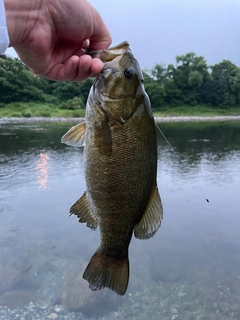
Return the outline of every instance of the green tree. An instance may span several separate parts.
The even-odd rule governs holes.
[[[63,109],[67,109],[72,110],[82,109],[84,108],[84,104],[81,98],[75,96],[74,98],[67,101],[65,101],[62,103],[61,103],[59,107]]]
[[[239,80],[240,82],[239,73],[239,68],[231,62],[227,60],[223,60],[223,61],[211,67],[212,69],[212,78],[214,90],[214,93],[212,94],[213,104],[216,105],[228,106],[229,107],[235,105],[239,102]]]
[[[195,53],[191,52],[176,57],[176,63],[165,66],[163,63],[157,64],[150,70],[143,72],[145,88],[150,98],[153,108],[160,108],[163,106],[172,106],[204,104],[211,106],[219,106],[226,108],[240,104],[240,68],[229,61],[225,60],[210,67],[202,56],[197,56]],[[27,102],[31,101],[50,102],[60,106],[62,108],[73,109],[85,108],[90,89],[93,83],[93,79],[89,78],[81,82],[57,82],[49,80],[43,77],[34,75],[19,59],[12,59],[0,54],[0,102],[1,106],[11,102]]]
[[[53,87],[52,94],[57,97],[60,101],[67,101],[74,98],[75,97],[80,97],[85,105],[87,100],[90,89],[93,83],[92,79],[89,78],[81,82],[70,82],[66,81],[62,82],[54,82]]]
[[[143,71],[144,79],[144,83],[145,89],[149,97],[151,102],[152,108],[158,108],[162,106],[160,105],[163,105],[165,101],[164,102],[165,93],[164,86],[157,81],[155,80],[145,71],[144,73]]]
[[[208,70],[208,66],[206,60],[201,56],[197,56],[195,53],[191,52],[184,55],[176,57],[176,61],[177,65],[173,72],[173,78],[175,83],[177,87],[181,92],[181,99],[184,104],[191,105],[195,105],[201,102],[201,89],[204,84],[206,80],[210,79],[210,75]]]
[[[36,76],[18,59],[12,59],[1,54],[0,59],[0,81],[1,103],[20,102],[36,101],[43,102],[49,102],[57,104],[73,99],[75,97],[79,97],[85,106],[90,88],[93,83],[93,79],[88,78],[87,80],[80,82],[57,82],[49,80],[41,76]]]
[[[6,57],[4,58],[0,58],[0,82],[1,102],[7,103],[15,101],[43,101],[44,99],[42,91],[37,88],[35,84],[35,78],[29,70],[25,65],[21,63],[19,59],[13,59]]]
[[[168,75],[167,74],[167,69],[166,69],[164,64],[162,62],[161,64],[157,64],[150,70],[150,74],[153,78],[155,80],[159,83],[163,85],[165,84]]]

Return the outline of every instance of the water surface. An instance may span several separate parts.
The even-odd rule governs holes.
[[[35,314],[46,314],[57,313],[59,319],[171,319],[194,320],[240,319],[240,213],[239,196],[240,174],[240,122],[228,122],[224,123],[166,123],[159,125],[174,149],[174,153],[159,133],[158,138],[158,183],[164,207],[164,220],[158,232],[151,240],[141,240],[133,239],[130,246],[130,257],[131,271],[129,287],[125,297],[117,297],[106,289],[97,293],[87,292],[85,281],[81,279],[82,270],[98,246],[99,234],[78,223],[77,218],[68,216],[70,206],[81,196],[85,189],[83,166],[83,150],[66,146],[60,143],[60,138],[71,125],[67,123],[45,124],[4,124],[0,126],[0,305],[6,305],[20,314],[35,309]]]

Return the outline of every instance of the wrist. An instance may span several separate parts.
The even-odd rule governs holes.
[[[9,36],[10,44],[9,46],[16,46],[24,42],[28,35],[30,31],[34,26],[34,25],[37,20],[39,13],[39,9],[41,5],[41,0],[36,0],[32,1],[26,0],[4,0],[6,16],[7,27]]]

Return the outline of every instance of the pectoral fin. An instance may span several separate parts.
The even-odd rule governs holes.
[[[91,209],[90,205],[87,199],[86,192],[84,192],[84,193],[80,199],[76,201],[76,202],[70,209],[70,215],[74,214],[75,215],[79,218],[79,222],[84,223],[86,223],[86,226],[94,230],[96,229],[98,225],[98,221],[97,220],[94,216]]]
[[[134,234],[136,238],[141,239],[147,239],[151,237],[156,233],[160,226],[163,218],[163,209],[160,196],[158,190],[157,186],[154,186],[147,206],[144,214],[142,218],[139,223],[135,226],[134,230]]]
[[[85,122],[82,122],[73,127],[69,129],[67,133],[62,137],[61,142],[71,146],[78,147],[82,147],[84,142],[86,127]]]

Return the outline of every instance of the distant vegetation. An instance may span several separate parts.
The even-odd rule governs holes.
[[[189,107],[204,106],[203,108],[214,111],[221,109],[226,111],[230,109],[235,110],[240,104],[240,68],[229,61],[225,60],[212,66],[207,65],[206,59],[191,52],[181,56],[177,56],[175,64],[170,64],[166,66],[163,64],[157,64],[150,70],[144,70],[145,87],[151,101],[154,112],[168,110],[170,114],[175,113],[185,113]],[[54,109],[54,115],[63,116],[82,116],[90,88],[93,82],[90,78],[82,82],[55,82],[40,76],[33,75],[29,70],[19,59],[0,56],[0,116],[51,116]],[[37,105],[39,109],[36,110]]]
[[[50,116],[54,114],[56,116],[83,116],[86,102],[93,79],[89,78],[82,82],[57,82],[49,80],[41,76],[36,76],[18,59],[14,59],[0,55],[0,116],[23,116],[27,117],[36,116]]]
[[[213,107],[230,108],[236,106],[240,106],[240,68],[229,61],[225,60],[212,66],[208,66],[206,61],[203,57],[191,52],[181,56],[176,56],[176,65],[170,64],[166,66],[162,64],[157,64],[149,71],[145,73],[145,86],[152,102],[153,108],[159,108],[164,105],[171,106],[190,106],[203,105]]]

